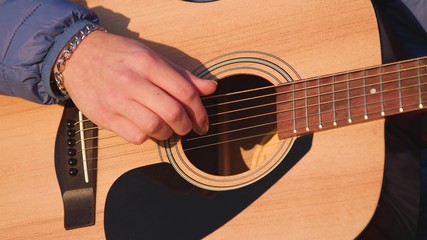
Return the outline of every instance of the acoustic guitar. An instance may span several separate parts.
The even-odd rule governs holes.
[[[140,40],[172,61],[203,78],[218,80],[219,84],[216,94],[202,98],[210,117],[210,131],[205,135],[172,136],[168,141],[149,141],[140,146],[129,144],[111,132],[95,127],[70,101],[64,105],[42,106],[12,97],[0,96],[0,170],[0,239],[154,239],[158,238],[197,239],[354,239],[362,233],[375,214],[381,194],[384,170],[384,117],[423,109],[426,105],[427,60],[423,58],[382,65],[376,17],[370,1],[307,1],[239,1],[225,0],[200,3],[172,0],[117,1],[91,0],[76,2],[94,10],[102,20],[101,24],[111,32]]]

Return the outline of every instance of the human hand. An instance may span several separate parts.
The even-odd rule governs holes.
[[[208,129],[208,118],[199,96],[213,93],[216,88],[216,82],[200,79],[163,58],[143,44],[135,40],[100,31],[94,31],[82,41],[69,60],[64,71],[64,84],[71,98],[78,108],[92,121],[100,127],[111,130],[128,141],[135,144],[141,144],[150,137],[160,140],[168,139],[174,132],[180,135],[185,135],[193,129],[197,134],[205,134]]]

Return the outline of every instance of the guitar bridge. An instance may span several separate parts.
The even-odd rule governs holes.
[[[64,208],[64,226],[67,230],[96,224],[95,223],[96,178],[97,161],[98,127],[86,118],[82,114],[70,100],[64,105],[64,110],[57,134],[55,145],[55,166],[58,182],[61,190]]]

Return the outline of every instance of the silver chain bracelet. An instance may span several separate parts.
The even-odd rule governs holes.
[[[74,35],[64,48],[60,54],[56,63],[54,70],[54,79],[58,88],[63,95],[70,97],[64,85],[64,79],[63,72],[66,66],[66,62],[70,59],[73,53],[82,40],[93,31],[98,30],[105,31],[105,29],[94,23],[92,23],[87,25]]]

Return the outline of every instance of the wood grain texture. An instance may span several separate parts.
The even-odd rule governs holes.
[[[211,3],[199,4],[173,0],[153,1],[124,0],[120,1],[92,0],[85,2],[77,2],[91,8],[99,14],[102,23],[109,31],[141,40],[175,63],[190,70],[194,70],[203,63],[221,55],[236,51],[253,50],[274,54],[288,63],[304,78],[380,64],[380,47],[373,8],[368,0],[358,1],[259,1],[255,0],[243,1],[224,0]],[[381,189],[384,157],[383,120],[319,133],[314,136],[312,149],[295,167],[261,197],[240,214],[206,238],[210,239],[228,239],[237,237],[244,239],[353,239],[366,227],[376,208]],[[62,110],[60,106],[42,106],[9,97],[0,97],[0,144],[2,176],[0,180],[0,239],[104,239],[103,222],[103,209],[107,192],[113,181],[129,169],[160,161],[154,142],[145,143],[143,147],[127,145],[120,149],[105,148],[99,151],[96,225],[66,232],[63,227],[63,213],[60,193],[55,176],[53,156],[55,137]],[[122,140],[114,138],[103,144],[122,144]],[[101,138],[112,133],[100,131]]]

